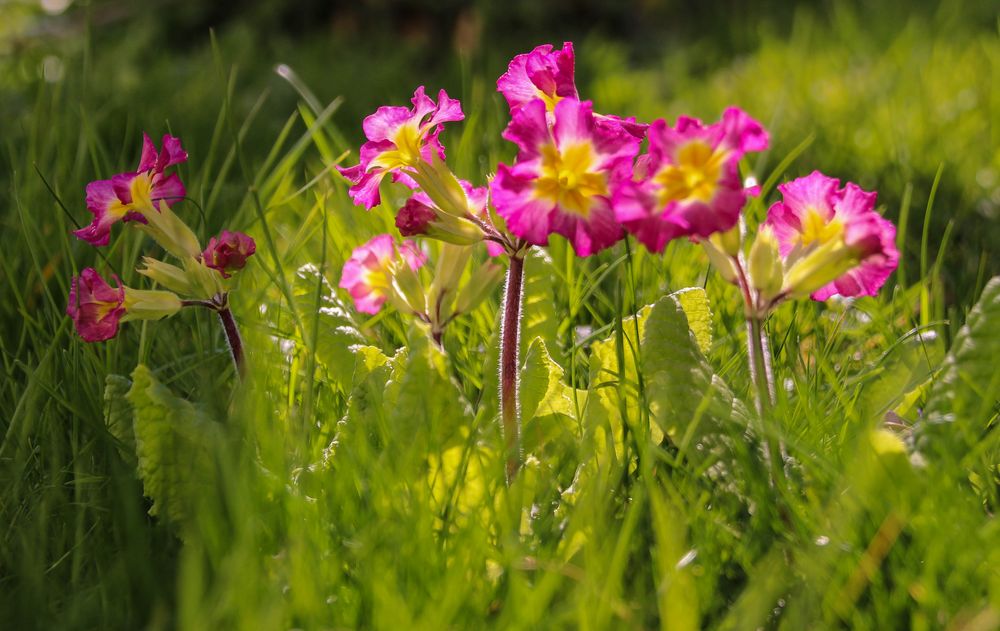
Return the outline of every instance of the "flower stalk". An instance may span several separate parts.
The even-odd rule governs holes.
[[[180,302],[183,307],[202,307],[215,311],[218,316],[227,340],[227,344],[230,350],[237,373],[242,380],[246,375],[246,366],[243,342],[233,314],[229,307],[227,295],[217,295],[213,300],[184,300]]]
[[[509,486],[512,482],[520,467],[519,386],[518,370],[520,326],[523,292],[524,257],[519,254],[514,254],[509,257],[509,264],[506,281],[500,345],[500,405],[506,457],[506,478]]]

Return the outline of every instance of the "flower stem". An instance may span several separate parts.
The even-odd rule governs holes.
[[[522,256],[511,255],[506,282],[500,345],[500,406],[506,456],[506,470],[507,484],[511,484],[520,466],[519,413],[519,380],[518,376],[520,327],[523,283],[523,272],[524,260]]]
[[[224,330],[237,372],[241,378],[245,377],[246,370],[242,340],[236,323],[231,311],[227,306],[217,310],[219,318]]]
[[[758,414],[761,419],[761,429],[767,448],[767,457],[771,471],[772,483],[781,489],[786,487],[785,481],[783,449],[779,439],[766,423],[773,420],[771,414],[775,400],[775,394],[770,354],[767,336],[762,319],[758,314],[747,316],[748,351],[751,375],[755,387]]]

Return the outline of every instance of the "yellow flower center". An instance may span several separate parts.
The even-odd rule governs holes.
[[[654,177],[654,181],[659,187],[659,203],[664,206],[672,201],[691,200],[706,202],[714,197],[727,152],[714,150],[702,141],[693,141],[681,147],[676,156],[676,164],[667,164]]]
[[[823,245],[843,236],[844,228],[842,222],[836,219],[829,221],[815,208],[809,207],[801,221],[802,228],[800,238],[801,243],[803,247],[808,247],[814,244]]]
[[[396,148],[381,153],[370,163],[370,167],[380,167],[388,170],[417,165],[421,159],[421,147],[423,136],[418,120],[410,120],[400,126],[392,138]]]
[[[538,98],[542,99],[546,106],[547,111],[551,112],[554,111],[556,104],[564,98],[555,93],[550,94],[536,88],[536,91]]]
[[[129,210],[134,210],[140,213],[145,210],[149,210],[154,208],[152,200],[152,179],[150,173],[139,173],[132,181],[130,185],[130,191],[132,199]]]
[[[562,210],[585,218],[589,216],[593,197],[608,194],[606,174],[590,170],[596,165],[596,156],[591,143],[584,142],[567,147],[561,152],[552,144],[543,147],[541,173],[536,181],[534,195],[538,198],[549,200],[558,205]]]

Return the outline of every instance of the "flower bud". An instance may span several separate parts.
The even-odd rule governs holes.
[[[769,302],[780,294],[783,282],[783,265],[779,250],[779,245],[772,229],[762,225],[750,249],[748,264],[751,284],[758,292],[763,301]]]
[[[480,227],[467,219],[442,212],[423,201],[432,201],[418,192],[408,200],[397,215],[395,224],[403,236],[423,236],[458,245],[470,245],[483,240],[483,233]]]
[[[204,299],[213,299],[217,294],[225,293],[224,280],[218,272],[206,266],[200,258],[187,257],[182,261],[184,270],[192,289],[191,295]]]
[[[728,255],[717,247],[712,238],[700,241],[713,267],[715,267],[725,281],[736,284],[738,276],[738,272],[733,256]]]
[[[191,229],[173,212],[165,201],[159,200],[159,212],[148,212],[144,214],[147,223],[138,225],[140,229],[150,236],[168,252],[180,259],[191,256],[196,257],[200,255],[200,245],[197,238]]]
[[[139,290],[125,287],[124,305],[127,312],[121,321],[141,319],[146,320],[156,320],[173,315],[179,311],[182,305],[179,297],[174,292],[158,290]]]
[[[229,278],[232,272],[244,269],[247,259],[255,253],[255,241],[245,233],[223,230],[219,237],[211,237],[208,246],[201,255],[203,261],[206,266],[219,272],[223,278]]]
[[[137,272],[160,284],[165,288],[183,295],[193,295],[197,293],[191,279],[186,271],[174,265],[149,257],[143,257],[144,268],[138,268]]]
[[[729,230],[712,234],[709,238],[716,246],[720,251],[732,257],[737,256],[741,250],[745,228],[744,220],[741,216],[736,224]]]
[[[434,312],[444,315],[450,312],[457,295],[458,285],[471,254],[471,248],[448,244],[444,244],[442,248],[435,267],[434,279],[428,292],[428,302]]]
[[[474,271],[469,280],[459,293],[455,308],[457,313],[469,313],[481,304],[494,290],[503,278],[505,272],[503,267],[488,260]]]

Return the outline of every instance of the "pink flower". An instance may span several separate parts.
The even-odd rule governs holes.
[[[541,99],[545,104],[547,110],[552,111],[560,100],[566,98],[579,99],[574,80],[574,69],[575,59],[572,42],[566,42],[561,50],[553,52],[553,47],[547,44],[536,47],[532,52],[515,56],[510,63],[507,71],[497,80],[497,88],[508,102],[512,116],[523,106],[535,99]]]
[[[185,188],[176,174],[165,175],[165,170],[169,167],[187,160],[188,154],[182,149],[179,138],[168,135],[163,135],[162,148],[159,153],[148,135],[144,133],[142,154],[136,171],[116,175],[108,180],[100,180],[89,183],[86,188],[86,200],[88,209],[94,216],[93,222],[88,226],[72,233],[79,238],[96,246],[107,245],[110,239],[110,227],[119,221],[138,221],[146,224],[145,214],[157,211],[161,200],[171,207],[185,195]]]
[[[401,181],[413,188],[417,186],[409,175],[422,163],[431,164],[435,156],[444,161],[444,149],[438,139],[444,122],[462,120],[464,116],[458,100],[450,99],[444,90],[440,90],[437,103],[425,95],[424,86],[416,88],[411,100],[413,107],[382,106],[364,120],[363,128],[368,140],[360,149],[360,164],[349,168],[337,167],[340,173],[352,183],[349,193],[356,204],[370,209],[380,204],[379,186],[385,175],[391,173],[394,181]]]
[[[202,260],[207,267],[218,270],[224,278],[229,278],[233,272],[243,269],[248,258],[255,253],[255,241],[245,233],[223,230],[219,237],[212,237],[207,247],[202,254]]]
[[[779,243],[779,253],[785,258],[787,294],[810,294],[813,299],[822,301],[834,295],[849,296],[875,295],[898,264],[899,254],[895,244],[896,231],[893,224],[879,215],[874,209],[877,193],[865,191],[850,181],[841,189],[839,180],[815,171],[809,175],[778,186],[784,200],[770,206],[765,224],[772,229]]]
[[[113,288],[92,268],[84,268],[80,275],[72,278],[66,314],[71,317],[78,333],[84,341],[91,342],[105,341],[117,335],[120,320],[126,314],[125,301],[125,289],[116,275],[114,278],[119,287]]]
[[[706,126],[696,119],[685,117],[679,118],[675,127],[670,127],[661,119],[654,122],[648,131],[649,151],[636,162],[637,181],[621,188],[615,200],[616,216],[630,232],[651,251],[660,253],[669,241],[680,236],[706,237],[716,232],[728,230],[736,224],[748,194],[739,175],[738,162],[746,152],[766,150],[769,141],[767,133],[760,124],[738,108],[728,108],[719,122]]]
[[[426,261],[426,256],[409,241],[397,246],[392,236],[387,234],[376,236],[364,244],[354,249],[350,258],[345,262],[339,286],[347,290],[352,298],[358,311],[370,314],[377,313],[385,301],[395,295],[394,280],[399,271],[405,266],[411,270],[418,270]]]
[[[618,185],[630,177],[632,162],[638,151],[639,140],[617,125],[597,124],[590,103],[566,97],[557,103],[553,112],[553,125],[548,124],[545,103],[539,99],[528,102],[517,111],[503,134],[504,138],[518,145],[520,150],[514,167],[501,164],[491,186],[491,195],[498,214],[505,219],[509,231],[533,244],[545,246],[551,233],[559,233],[571,241],[577,254],[585,257],[617,242],[624,235],[612,205],[612,195]]]

